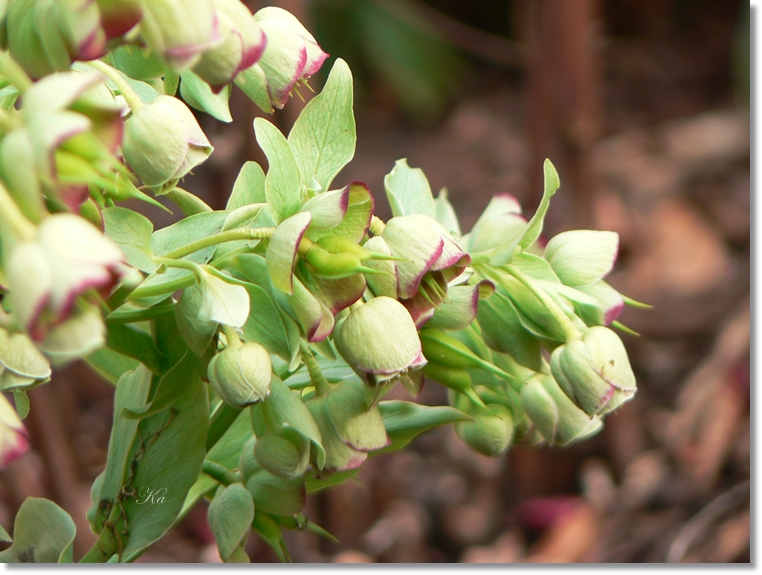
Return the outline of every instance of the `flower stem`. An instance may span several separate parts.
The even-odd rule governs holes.
[[[11,56],[8,52],[4,51],[0,53],[0,74],[9,80],[18,90],[22,95],[33,83],[27,74]]]
[[[531,277],[519,269],[512,265],[507,265],[504,269],[515,278],[528,288],[540,301],[548,310],[554,318],[565,335],[567,341],[580,339],[581,335],[580,331],[571,321],[566,314],[554,300],[544,291],[533,283]]]
[[[197,280],[195,275],[188,275],[165,283],[139,287],[132,291],[127,299],[132,300],[151,297],[161,295],[174,293],[174,292],[191,286],[195,284]]]
[[[211,477],[223,485],[228,486],[233,483],[240,481],[239,473],[234,472],[221,465],[218,463],[208,460],[204,460],[202,470],[202,472]]]
[[[315,393],[318,398],[325,395],[330,391],[331,385],[327,380],[321,370],[309,346],[304,340],[300,340],[300,344],[302,353],[302,358],[308,371],[311,380],[315,387]]]
[[[241,339],[236,331],[233,327],[223,324],[222,323],[221,328],[226,338],[228,347],[241,347],[242,345]]]
[[[96,69],[108,77],[117,87],[132,111],[135,111],[145,105],[138,95],[130,86],[121,74],[117,70],[105,63],[99,60],[93,60],[86,63]]]
[[[200,239],[162,255],[163,258],[179,259],[199,250],[222,243],[233,241],[244,240],[267,239],[271,237],[275,230],[275,227],[264,227],[262,228],[240,228],[223,231]]]

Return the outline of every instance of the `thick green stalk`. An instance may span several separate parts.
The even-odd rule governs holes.
[[[105,63],[99,60],[93,60],[86,63],[96,69],[108,77],[117,87],[132,111],[135,111],[145,105],[135,91],[130,86],[121,74],[117,70]]]
[[[162,257],[172,259],[178,259],[184,257],[202,249],[222,243],[233,241],[243,240],[266,239],[272,236],[275,230],[272,226],[262,228],[239,228],[223,231],[200,239],[162,255]]]

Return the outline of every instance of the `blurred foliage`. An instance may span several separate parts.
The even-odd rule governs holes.
[[[750,20],[751,11],[746,9],[742,6],[739,17],[736,34],[733,66],[734,78],[734,87],[736,98],[740,105],[746,108],[750,106],[751,87],[750,83],[751,53],[751,42],[750,38],[751,18]]]
[[[413,3],[402,0],[316,0],[310,4],[316,39],[332,58],[341,57],[349,63],[355,77],[355,85],[359,97],[366,97],[377,80],[386,86],[409,117],[418,123],[428,123],[441,116],[447,105],[456,94],[466,68],[466,62]]]

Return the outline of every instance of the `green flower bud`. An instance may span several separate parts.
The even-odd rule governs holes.
[[[55,71],[68,70],[73,60],[91,60],[102,56],[106,50],[106,35],[101,26],[99,8],[95,2],[70,0],[46,1],[27,0],[10,2],[5,23],[3,27],[7,34],[7,46],[12,56],[31,77],[40,78]]]
[[[541,434],[549,443],[563,446],[590,436],[602,429],[602,421],[596,416],[591,419],[587,414],[574,405],[550,375],[538,374],[527,381],[522,388],[520,398],[525,412]]]
[[[636,391],[636,382],[624,345],[619,337],[611,329],[601,326],[594,326],[583,333],[581,339],[572,340],[556,348],[551,355],[551,372],[565,394],[578,406],[590,416],[603,414],[612,411],[624,402],[632,398]]]
[[[258,463],[269,472],[284,479],[291,479],[301,476],[308,466],[310,450],[309,440],[292,428],[284,428],[278,433],[267,433],[259,437],[254,447],[254,454]]]
[[[161,55],[174,70],[184,70],[196,63],[200,58],[203,51],[219,39],[216,23],[214,8],[211,0],[150,0],[143,3],[144,12],[140,30],[143,37],[150,48]]]
[[[510,409],[500,404],[491,404],[487,406],[495,415],[478,412],[472,415],[475,421],[460,422],[456,424],[455,429],[458,436],[474,450],[486,456],[496,457],[505,453],[512,444],[514,431],[513,416]]]
[[[305,259],[314,269],[317,275],[321,277],[336,279],[348,277],[360,273],[363,267],[361,261],[355,254],[349,253],[332,253],[318,246],[313,246],[305,255]]]
[[[132,115],[126,122],[122,147],[125,159],[144,184],[150,186],[160,186],[183,177],[192,169],[204,161],[211,153],[213,149],[192,113],[184,103],[172,96],[160,95],[151,102],[133,111]]]
[[[354,255],[362,261],[369,259],[373,256],[372,252],[345,236],[331,235],[327,235],[318,239],[317,243],[327,251],[335,254],[344,253],[349,253]]]
[[[334,331],[334,339],[337,349],[351,367],[367,381],[374,383],[390,379],[411,368],[421,367],[425,362],[416,328],[407,310],[396,300],[382,296],[352,309],[349,315],[338,323]]]
[[[272,374],[272,366],[269,354],[265,348],[257,343],[250,342],[240,345],[232,344],[214,356],[209,364],[207,373],[210,384],[216,393],[227,403],[236,407],[243,407],[257,402],[266,397],[268,393]]]
[[[217,92],[225,85],[232,81],[238,72],[255,64],[264,50],[266,42],[265,36],[246,6],[238,0],[213,0],[221,41],[205,50],[193,70]]]

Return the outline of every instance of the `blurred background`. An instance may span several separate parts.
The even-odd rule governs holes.
[[[620,292],[653,305],[652,310],[627,309],[620,319],[642,337],[623,336],[640,386],[635,399],[607,418],[601,434],[569,449],[515,447],[502,459],[491,459],[471,452],[449,428],[427,433],[402,452],[370,459],[355,481],[309,497],[306,514],[341,540],[340,546],[306,532],[286,535],[295,562],[750,562],[750,15],[747,1],[680,0],[283,0],[275,3],[297,15],[331,56],[347,59],[355,77],[358,147],[354,161],[335,181],[363,180],[371,186],[380,217],[391,215],[383,191],[383,177],[400,157],[425,171],[435,191],[445,186],[467,232],[494,193],[512,193],[531,215],[541,196],[542,159],[552,159],[563,183],[551,206],[545,230],[549,236],[569,228],[611,229],[621,234],[621,252],[610,281]],[[82,364],[57,373],[52,383],[30,391],[32,410],[27,420],[33,451],[0,472],[0,521],[7,528],[25,496],[45,496],[59,502],[78,521],[77,558],[95,541],[84,519],[92,479],[103,469],[112,415],[112,388]],[[261,112],[234,89],[231,125],[200,118],[216,152],[185,185],[217,209],[223,208],[241,163],[249,158],[267,164],[254,139],[251,121]],[[203,504],[141,558],[141,562],[219,562]],[[296,96],[270,119],[287,131],[305,103]],[[246,548],[254,562],[278,561],[266,544],[252,536]],[[442,387],[428,383],[420,399],[430,405],[447,401]],[[173,221],[142,204],[139,208],[161,227]],[[325,76],[310,82],[317,92]],[[266,3],[247,2],[254,12]]]

